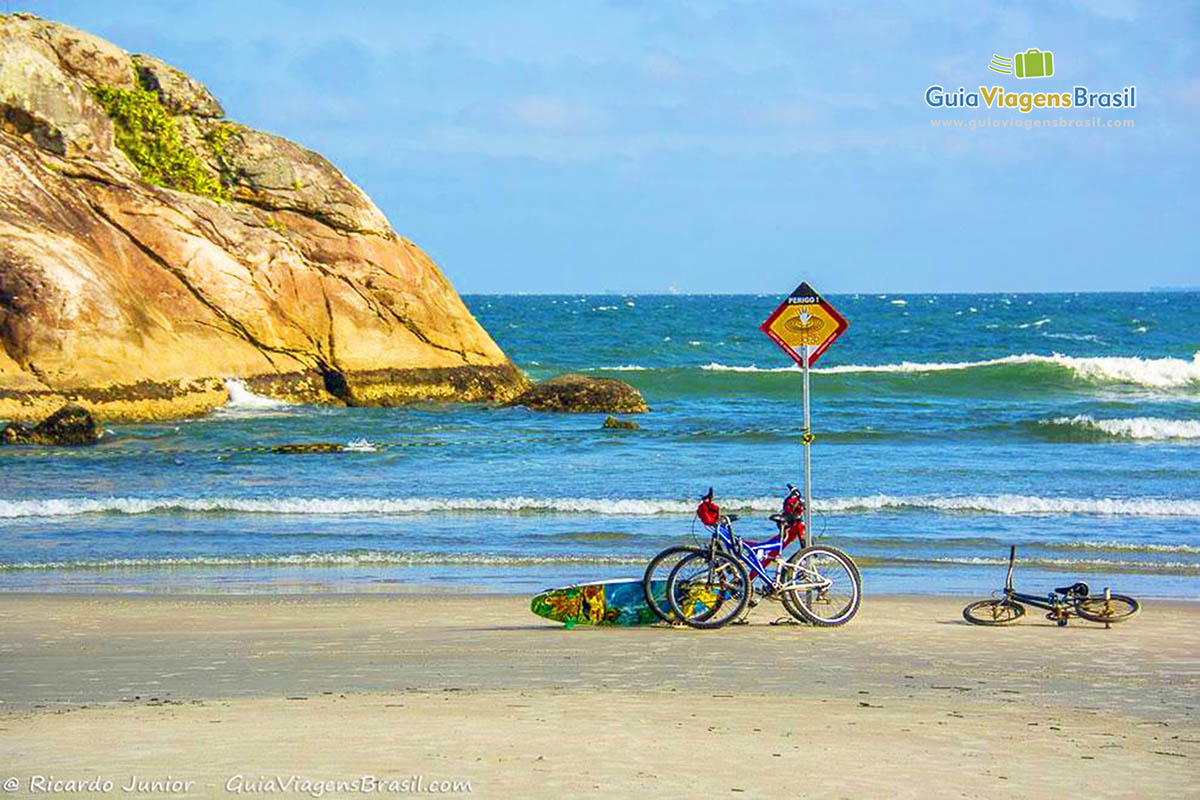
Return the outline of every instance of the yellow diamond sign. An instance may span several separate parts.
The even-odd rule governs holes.
[[[846,320],[823,298],[805,282],[800,285],[775,311],[761,326],[763,332],[800,365],[804,366],[805,347],[811,348],[809,358],[810,367],[848,326]]]

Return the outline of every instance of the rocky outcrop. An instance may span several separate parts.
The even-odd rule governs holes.
[[[93,416],[86,409],[69,403],[32,428],[16,423],[9,424],[0,430],[0,445],[76,446],[95,445],[99,440],[99,432]]]
[[[601,427],[604,429],[615,429],[636,430],[640,429],[640,425],[635,420],[630,420],[622,419],[610,414],[604,420]]]
[[[419,401],[507,402],[528,388],[528,382],[476,321],[433,261],[414,243],[398,235],[366,194],[321,156],[286,140],[226,121],[219,103],[200,82],[150,56],[135,56],[86,33],[24,14],[0,17],[0,419],[40,419],[69,399],[107,419],[155,419],[199,414],[227,401],[225,379],[238,378],[254,392],[286,400],[322,403],[391,405]]]
[[[640,392],[634,387],[622,381],[605,378],[596,378],[578,374],[564,374],[537,384],[514,400],[512,404],[545,411],[620,413],[640,413],[650,411]]]
[[[177,69],[152,56],[140,54],[132,56],[138,83],[145,89],[156,93],[161,104],[173,115],[191,115],[203,118],[220,118],[225,116],[224,109],[204,85]]]

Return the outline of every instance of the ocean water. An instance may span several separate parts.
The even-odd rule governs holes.
[[[723,508],[743,514],[737,530],[749,538],[767,537],[785,483],[800,480],[800,375],[757,328],[780,296],[603,296],[467,296],[467,304],[512,358],[536,380],[570,370],[621,378],[640,388],[653,408],[636,431],[600,429],[603,417],[468,406],[356,409],[292,406],[257,397],[232,381],[230,406],[201,419],[164,424],[112,425],[100,446],[84,450],[0,448],[0,590],[154,592],[532,591],[565,582],[637,574],[658,549],[699,534],[692,515],[698,496],[712,485]],[[1034,591],[1080,579],[1142,596],[1200,598],[1200,295],[1193,293],[1025,295],[862,295],[830,297],[851,325],[813,372],[815,527],[819,539],[846,548],[862,565],[866,592],[987,593],[1001,585],[1009,543],[1019,547],[1018,585]],[[346,444],[343,452],[279,453],[265,448],[310,443]]]

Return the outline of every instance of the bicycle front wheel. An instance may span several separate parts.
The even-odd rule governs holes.
[[[646,602],[652,611],[660,620],[670,622],[675,618],[671,611],[666,598],[666,586],[670,573],[681,560],[689,555],[701,552],[698,548],[687,546],[675,546],[666,549],[659,553],[649,562],[643,577],[643,589]]]
[[[1123,621],[1137,613],[1140,608],[1139,602],[1131,597],[1117,594],[1109,594],[1107,598],[1102,595],[1094,596],[1078,599],[1075,604],[1075,611],[1081,618],[1091,621],[1103,623],[1113,623]]]
[[[680,620],[692,627],[704,629],[718,628],[737,618],[744,610],[750,598],[752,586],[744,565],[724,551],[700,551],[687,556],[677,564],[671,572],[666,587],[666,596],[671,612]]]
[[[784,587],[780,595],[785,607],[793,617],[819,626],[830,627],[844,625],[857,613],[861,600],[861,576],[856,565],[849,555],[839,549],[824,545],[814,545],[798,551],[785,562],[782,572]]]
[[[1026,611],[1024,605],[1005,599],[993,599],[971,603],[963,609],[963,616],[966,621],[973,624],[992,626],[1006,625],[1016,621],[1025,615]]]

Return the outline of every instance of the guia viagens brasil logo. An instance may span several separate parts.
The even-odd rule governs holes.
[[[925,92],[925,102],[931,108],[966,108],[1011,109],[1025,114],[1037,109],[1073,109],[1136,108],[1136,86],[1130,85],[1115,91],[1094,91],[1085,85],[1074,85],[1067,91],[1012,92],[997,84],[989,87],[981,85],[974,92],[961,86],[954,90],[948,90],[940,85],[930,85]],[[1021,79],[1041,79],[1054,77],[1056,69],[1054,53],[1036,48],[1029,48],[1010,57],[993,54],[988,66],[989,70]]]

